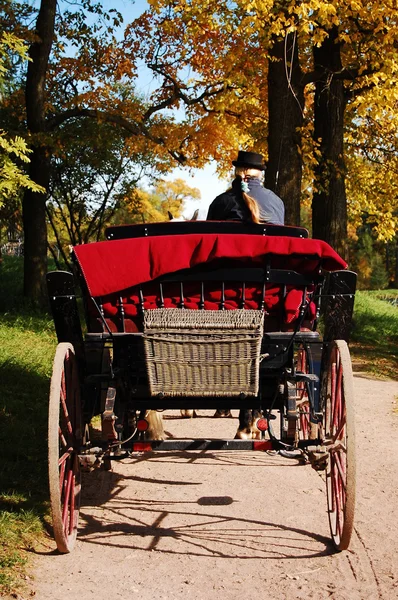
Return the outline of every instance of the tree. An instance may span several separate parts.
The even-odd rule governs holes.
[[[120,199],[132,192],[143,178],[150,181],[160,176],[162,168],[153,152],[148,152],[144,145],[135,144],[132,148],[128,137],[117,127],[104,123],[98,123],[92,120],[85,121],[74,119],[63,124],[58,134],[58,144],[53,153],[49,189],[49,200],[46,207],[47,215],[53,233],[52,237],[63,256],[64,261],[68,263],[67,254],[63,251],[68,246],[97,241],[102,238],[104,228],[112,218],[120,204]]]
[[[117,211],[113,220],[115,224],[155,222],[161,222],[169,219],[169,211],[175,219],[181,217],[188,201],[200,199],[200,192],[197,188],[193,188],[188,185],[181,179],[177,179],[173,181],[159,180],[150,190],[146,190],[138,188],[121,198],[120,209]]]
[[[38,193],[43,193],[44,189],[35,184],[28,176],[22,165],[29,163],[29,155],[30,151],[25,141],[21,136],[15,135],[11,132],[0,129],[0,207],[7,202],[13,201],[21,189],[29,189]],[[0,92],[3,96],[7,94],[7,89],[6,80],[10,71],[12,66],[11,57],[16,56],[23,59],[27,58],[27,51],[24,42],[12,33],[2,32],[0,39]]]
[[[144,143],[146,150],[156,154],[164,172],[174,167],[176,163],[187,164],[191,161],[204,161],[209,152],[204,146],[201,151],[202,158],[189,146],[191,135],[197,129],[189,120],[178,122],[163,110],[168,106],[168,102],[148,101],[126,92],[124,83],[136,77],[137,51],[132,47],[128,53],[125,46],[117,41],[114,31],[121,25],[121,16],[113,9],[105,11],[99,2],[88,0],[75,12],[69,11],[69,4],[64,11],[56,10],[62,3],[52,0],[41,0],[36,22],[34,37],[29,49],[29,62],[25,88],[26,122],[32,151],[29,177],[37,184],[49,190],[51,159],[57,144],[57,135],[62,125],[72,119],[91,119],[112,124],[124,130],[129,137],[131,145]],[[44,279],[46,268],[47,235],[46,226],[46,198],[32,190],[27,190],[23,200],[23,215],[25,246],[25,265],[24,294],[37,301],[43,301],[45,296]],[[212,132],[214,144],[218,143],[216,132]],[[193,103],[202,101],[200,97],[189,99]],[[173,96],[172,90],[168,90],[166,94]],[[94,23],[90,18],[90,14],[95,16]],[[16,105],[20,96],[15,94]]]
[[[385,266],[383,263],[383,257],[379,254],[375,254],[372,259],[371,264],[372,271],[370,281],[370,289],[383,289],[387,288],[389,283],[388,276]]]
[[[157,199],[158,208],[166,220],[170,212],[174,218],[180,218],[186,206],[186,201],[200,200],[201,196],[200,192],[197,188],[193,188],[186,184],[185,180],[179,179],[171,181],[160,180],[154,189],[154,194]]]
[[[377,243],[371,233],[371,228],[365,223],[360,230],[360,234],[356,241],[352,244],[351,251],[352,255],[351,259],[351,263],[358,273],[358,289],[383,289],[388,287],[389,280],[387,271],[383,261],[383,256]]]
[[[50,168],[50,149],[47,143],[39,143],[39,137],[47,132],[48,128],[46,121],[46,83],[49,59],[54,37],[55,20],[57,0],[42,0],[36,24],[36,38],[29,48],[30,61],[28,65],[25,90],[26,108],[26,119],[28,132],[36,137],[36,141],[32,146],[32,153],[29,174],[32,180],[47,191],[49,186]],[[22,203],[23,213],[24,239],[24,294],[35,301],[44,302],[45,294],[45,275],[47,268],[47,235],[46,212],[46,197],[34,190],[26,190]]]
[[[339,36],[337,27],[333,27],[320,45],[314,47],[314,70],[319,74],[315,86],[314,113],[314,138],[318,145],[319,159],[314,171],[315,178],[312,204],[313,230],[314,237],[328,241],[341,255],[346,256],[347,216],[347,203],[345,187],[344,136],[344,115],[346,101],[344,95],[344,83],[342,79],[337,78],[332,75],[342,71],[342,67]]]
[[[221,162],[220,171],[227,169],[237,148],[254,149],[268,156],[267,185],[281,196],[285,202],[287,223],[299,224],[302,171],[302,135],[305,87],[298,57],[298,37],[295,31],[297,17],[292,15],[287,2],[251,2],[243,0],[233,3],[219,3],[212,1],[174,3],[168,0],[159,0],[150,4],[152,8],[131,27],[134,41],[145,38],[146,43],[142,45],[142,57],[150,68],[173,86],[176,101],[185,102],[189,90],[195,89],[208,96],[200,103],[190,106],[191,116],[199,121],[205,114],[215,130],[221,126],[236,133],[225,140],[224,152],[216,157]],[[189,79],[185,76],[188,70],[193,74]],[[157,92],[161,98],[160,86]]]
[[[164,162],[165,171],[175,162],[200,166],[213,156],[225,170],[237,148],[254,148],[269,158],[269,185],[285,196],[288,222],[297,223],[300,181],[304,180],[307,190],[314,192],[313,233],[329,241],[343,252],[346,224],[346,169],[356,162],[367,168],[369,162],[356,143],[362,134],[355,131],[358,120],[382,120],[396,126],[396,50],[397,18],[391,2],[379,3],[374,0],[337,0],[334,4],[321,0],[238,0],[233,3],[220,3],[215,0],[188,0],[178,3],[167,0],[153,0],[149,11],[127,27],[119,43],[114,30],[120,26],[120,17],[113,11],[104,11],[99,3],[85,2],[85,10],[96,14],[95,26],[88,23],[87,12],[65,10],[56,14],[54,0],[42,0],[37,21],[37,35],[29,49],[34,60],[30,65],[26,84],[27,119],[33,145],[32,178],[48,186],[48,160],[53,152],[60,126],[71,119],[99,119],[123,128],[133,140],[143,142]],[[28,193],[24,205],[31,280],[26,279],[26,293],[38,296],[45,262],[43,212],[44,199]],[[159,83],[148,99],[125,93],[124,83],[135,78],[137,61],[144,59]],[[347,199],[349,210],[358,201],[354,191]],[[388,159],[382,143],[378,150],[381,163]],[[64,42],[75,49],[75,54],[63,52]],[[393,159],[397,156],[396,142],[391,134]],[[35,211],[37,221],[29,219],[29,211]],[[367,176],[372,177],[374,170],[366,169]],[[354,143],[345,146],[350,136]],[[173,111],[180,110],[178,119]]]
[[[111,220],[111,224],[118,225],[152,222],[160,222],[165,219],[156,205],[158,198],[145,189],[136,188],[120,198],[119,206]]]
[[[284,201],[287,222],[292,225],[300,225],[300,208],[302,189],[302,170],[303,166],[301,133],[304,122],[304,86],[302,82],[302,72],[299,60],[297,34],[295,32],[286,34],[284,38],[275,36],[272,42],[268,72],[268,109],[269,113],[268,134],[268,149],[267,186],[280,196]],[[291,71],[286,77],[286,68]]]
[[[150,42],[145,45],[147,64],[173,86],[175,98],[183,99],[186,87],[186,72],[189,67],[193,74],[189,84],[214,93],[217,85],[224,84],[224,93],[210,96],[205,103],[195,107],[237,128],[236,144],[247,148],[255,146],[266,153],[267,117],[268,111],[268,150],[270,187],[275,188],[281,174],[287,184],[301,180],[299,153],[306,172],[312,173],[314,197],[313,227],[315,235],[327,240],[343,253],[347,227],[346,170],[346,150],[344,143],[348,131],[353,128],[360,112],[378,105],[385,117],[394,122],[393,98],[396,93],[397,61],[396,56],[397,16],[392,2],[380,3],[375,0],[339,0],[335,3],[318,0],[264,0],[254,3],[248,0],[220,4],[210,0],[199,0],[177,3],[167,0],[153,0],[150,11],[140,20],[142,32]],[[281,191],[287,206],[287,221],[298,221],[297,198],[292,203],[293,187]],[[379,90],[379,101],[375,104],[374,88]],[[311,145],[314,151],[312,157],[305,149]],[[302,114],[294,114],[294,107],[303,109]],[[313,142],[309,143],[309,133],[313,133]],[[165,52],[169,45],[173,52]],[[268,68],[268,90],[266,85]]]

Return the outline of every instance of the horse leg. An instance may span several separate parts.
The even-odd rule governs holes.
[[[180,409],[181,416],[184,418],[196,418],[197,416],[195,409]]]
[[[162,440],[165,438],[165,434],[163,424],[163,419],[161,413],[155,410],[150,410],[146,412],[145,417],[149,425],[145,435],[146,439],[151,440]]]
[[[257,427],[257,421],[261,416],[261,412],[257,409],[242,409],[239,413],[239,424],[235,439],[261,439],[261,431]]]

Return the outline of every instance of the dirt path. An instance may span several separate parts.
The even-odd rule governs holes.
[[[398,383],[355,377],[358,456],[358,496],[355,533],[349,551],[335,555],[330,544],[326,508],[325,486],[320,476],[308,466],[300,466],[294,461],[255,452],[181,453],[142,455],[134,460],[115,464],[113,472],[95,472],[87,476],[81,516],[81,530],[75,551],[68,555],[56,555],[52,541],[46,551],[37,557],[35,586],[37,600],[102,600],[138,597],[142,600],[188,598],[206,600],[217,598],[232,600],[243,597],[247,600],[323,599],[342,600],[395,600],[398,596],[398,415],[393,413],[394,399],[398,394]],[[205,437],[233,437],[237,420],[214,420],[203,410],[200,418],[190,421],[168,418],[165,429],[176,436],[192,437],[194,431]]]

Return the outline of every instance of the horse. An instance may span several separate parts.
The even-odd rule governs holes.
[[[257,427],[257,422],[262,417],[260,409],[240,409],[239,414],[239,423],[237,431],[235,435],[235,439],[261,439],[261,432]],[[148,423],[148,428],[146,432],[146,438],[153,440],[164,440],[165,434],[163,424],[163,419],[161,413],[155,410],[150,410],[146,412],[145,417]],[[198,416],[195,410],[181,409],[181,415],[185,418],[192,418]],[[219,408],[213,417],[228,418],[232,418],[231,410],[223,410],[223,414],[216,414],[222,412]]]
[[[193,214],[191,218],[179,217],[181,218],[174,218],[173,214],[169,211],[168,210],[168,215],[169,221],[179,222],[188,221],[194,221],[198,220],[199,210],[200,209],[196,209]]]

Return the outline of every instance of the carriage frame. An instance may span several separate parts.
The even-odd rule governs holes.
[[[325,271],[320,260],[315,269],[302,273],[290,268],[288,260],[274,264],[270,255],[252,264],[222,261],[166,273],[150,282],[157,290],[156,305],[161,318],[175,313],[174,335],[167,324],[153,337],[149,328],[138,331],[129,330],[122,294],[116,295],[114,321],[108,319],[100,297],[91,295],[82,267],[75,255],[75,272],[57,271],[47,273],[47,287],[58,343],[54,361],[49,404],[49,478],[54,534],[59,552],[71,552],[76,541],[81,491],[81,468],[97,463],[109,470],[113,460],[127,459],[135,453],[148,451],[231,450],[271,451],[309,463],[314,469],[325,472],[329,522],[333,544],[338,551],[347,549],[352,534],[355,502],[355,439],[353,378],[348,346],[355,294],[356,274],[345,269]],[[148,410],[227,409],[260,410],[257,439],[148,439]],[[194,384],[190,393],[182,392],[186,370],[174,367],[172,378],[151,381],[151,364],[157,378],[159,339],[172,349],[179,343],[178,353],[191,342],[192,330],[182,339],[178,320],[188,313],[202,323],[194,328],[195,353],[217,348],[221,342],[234,353],[215,372],[208,393],[200,394]],[[221,223],[197,221],[111,227],[105,232],[108,241],[174,236],[177,245],[188,234],[207,236],[214,234],[260,236],[268,239],[287,238],[308,239],[308,232],[302,228],[225,222]],[[236,311],[227,310],[226,288],[240,285],[241,295],[236,310],[248,317],[245,288],[256,286],[260,291],[255,312],[265,315],[261,330],[256,329],[255,335],[246,329],[229,331],[228,319]],[[231,393],[223,392],[228,386],[217,388],[218,379],[228,379],[237,348],[243,347],[243,340],[248,341],[250,353],[255,346],[255,361],[250,361],[252,385],[230,384]],[[288,326],[283,319],[282,303],[270,319],[264,302],[265,292],[271,286],[276,286],[282,301],[291,289],[300,289],[302,294],[295,318]],[[210,329],[206,307],[205,289],[219,287],[217,311],[222,312],[223,331]],[[137,320],[143,322],[150,311],[146,306],[145,283],[138,285]],[[172,314],[164,306],[168,286],[179,286],[179,303]],[[100,440],[90,440],[90,423],[95,415],[101,415],[102,435]],[[198,311],[190,311],[186,304],[186,292],[198,285]],[[182,360],[177,357],[160,359],[169,374],[170,364]],[[177,370],[183,380],[177,392],[174,383]],[[155,345],[155,356],[149,355],[148,340]],[[205,363],[205,372],[194,377],[210,377]],[[314,313],[310,319],[308,314],[310,301]],[[188,357],[186,369],[191,368],[192,359]]]

